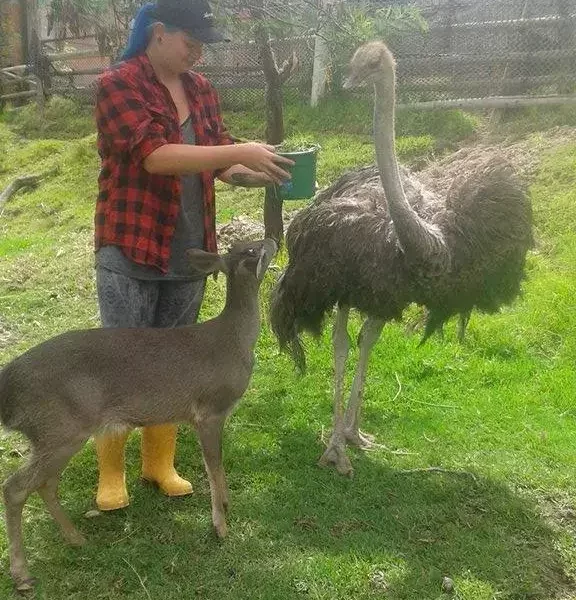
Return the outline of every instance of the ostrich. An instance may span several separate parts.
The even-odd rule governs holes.
[[[444,199],[426,190],[406,168],[398,164],[394,149],[395,81],[395,61],[383,42],[370,42],[360,47],[352,58],[347,88],[365,81],[375,85],[374,128],[377,167],[368,167],[342,176],[293,219],[286,234],[289,263],[272,291],[270,308],[271,326],[282,350],[288,351],[303,372],[306,358],[300,337],[304,330],[318,337],[323,329],[324,317],[336,307],[333,329],[334,375],[334,413],[332,434],[319,465],[333,464],[342,475],[354,474],[346,452],[346,443],[365,448],[373,446],[373,438],[359,431],[359,420],[369,356],[386,322],[401,319],[405,307],[414,302],[427,308],[425,339],[456,314],[465,319],[473,309],[493,313],[519,296],[527,252],[532,244],[532,212],[528,197],[507,163],[498,157],[488,160],[463,181],[455,181]],[[344,374],[350,346],[347,320],[353,307],[366,317],[358,337],[359,357],[347,407],[344,411]]]

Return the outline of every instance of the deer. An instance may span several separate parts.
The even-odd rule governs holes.
[[[224,273],[227,281],[225,307],[215,318],[190,325],[172,328],[98,328],[68,331],[36,345],[7,364],[0,372],[0,421],[6,429],[22,433],[31,444],[28,462],[7,478],[3,486],[11,578],[18,592],[34,590],[35,582],[29,573],[22,536],[22,510],[29,496],[37,492],[68,543],[79,547],[87,541],[66,514],[58,499],[58,486],[62,472],[70,460],[92,436],[108,428],[133,428],[165,423],[190,423],[199,439],[210,488],[213,527],[219,539],[227,535],[228,490],[222,459],[222,438],[225,421],[248,387],[255,363],[255,348],[260,331],[260,318],[258,292],[265,273],[278,249],[276,242],[267,239],[254,242],[238,242],[225,255],[197,249],[188,250],[187,255],[192,271],[206,275]]]

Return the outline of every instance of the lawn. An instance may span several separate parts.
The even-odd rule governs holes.
[[[516,304],[495,316],[474,315],[464,345],[456,343],[455,323],[447,327],[446,336],[418,349],[418,337],[406,334],[404,323],[387,327],[375,349],[367,383],[363,426],[391,449],[406,449],[408,454],[350,451],[356,474],[353,481],[316,466],[331,420],[332,365],[329,332],[317,343],[308,340],[309,371],[300,378],[286,356],[279,355],[267,323],[263,325],[253,383],[226,428],[225,461],[231,495],[228,538],[220,544],[211,534],[210,497],[198,445],[188,426],[180,429],[177,468],[192,480],[196,492],[188,498],[168,499],[138,480],[139,434],[132,435],[128,450],[128,479],[132,506],[115,514],[85,518],[93,507],[97,471],[91,443],[70,463],[61,486],[62,503],[90,541],[82,550],[65,547],[38,497],[31,498],[25,510],[25,532],[32,572],[40,580],[36,597],[44,600],[95,599],[175,599],[240,600],[345,599],[434,600],[448,597],[441,589],[442,577],[452,578],[460,600],[565,600],[575,598],[576,458],[574,451],[576,408],[576,144],[546,152],[530,191],[535,211],[537,245],[529,258],[525,294]],[[34,344],[66,329],[98,326],[91,256],[92,215],[98,166],[93,135],[81,114],[73,114],[74,126],[55,125],[48,139],[34,133],[34,119],[0,124],[0,190],[17,174],[58,170],[35,191],[12,198],[0,217],[0,365]],[[286,116],[292,133],[314,134],[321,143],[319,182],[324,185],[345,169],[373,160],[369,132],[359,118],[342,127],[343,107],[328,106],[321,115],[306,109],[299,120],[291,106]],[[430,159],[477,131],[473,119],[457,114],[426,121],[407,114],[397,146],[404,161],[416,163]],[[262,193],[219,186],[219,221],[241,214],[260,218]],[[0,437],[0,479],[17,467],[26,451],[17,436]],[[232,114],[228,120],[235,134],[259,135],[261,125],[254,114]],[[223,280],[210,283],[202,318],[218,313],[222,306]],[[11,597],[4,530],[0,531],[0,598]],[[263,309],[277,273],[269,272],[262,293]],[[427,472],[429,466],[454,472]],[[75,138],[74,127],[86,136]],[[19,134],[39,139],[24,141]]]

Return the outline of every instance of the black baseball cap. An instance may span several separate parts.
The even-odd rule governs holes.
[[[206,0],[157,0],[155,12],[155,17],[161,22],[180,29],[199,41],[205,43],[228,42],[231,40],[215,28],[215,19],[211,8]]]

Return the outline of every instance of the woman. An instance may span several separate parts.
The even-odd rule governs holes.
[[[201,57],[203,44],[226,40],[216,29],[209,5],[204,0],[159,0],[157,4],[146,4],[136,15],[128,44],[120,63],[101,77],[98,88],[96,113],[99,152],[102,161],[95,221],[96,276],[101,319],[103,327],[171,327],[193,323],[197,318],[204,292],[205,279],[191,271],[185,260],[185,250],[194,246],[216,251],[214,176],[229,183],[247,186],[262,186],[286,180],[290,175],[281,167],[293,163],[275,154],[274,147],[255,143],[235,144],[222,123],[217,95],[207,79],[189,70]],[[192,493],[191,484],[178,475],[174,467],[177,426],[168,424],[143,429],[141,450],[143,478],[158,485],[169,497]],[[96,504],[102,510],[114,510],[128,505],[124,466],[124,448],[129,432],[109,432],[95,438],[100,473]]]

